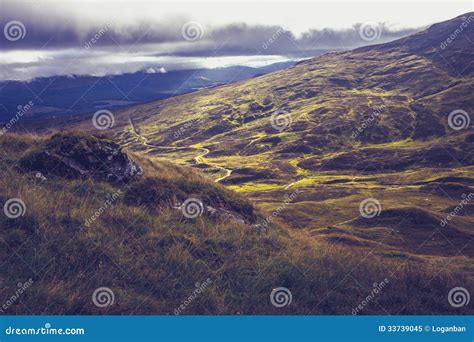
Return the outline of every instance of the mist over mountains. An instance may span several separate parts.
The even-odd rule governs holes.
[[[166,98],[207,88],[247,79],[285,68],[292,65],[294,61],[287,61],[256,68],[241,66],[235,66],[223,68],[182,70],[168,71],[164,68],[150,68],[146,70],[134,73],[99,77],[89,76],[60,76],[44,78],[38,78],[30,82],[12,81],[0,82],[0,122],[5,122],[12,118],[23,105],[31,101],[35,104],[22,115],[23,121],[45,119],[55,117],[65,117],[85,113],[89,113],[105,108],[112,110],[117,108]]]

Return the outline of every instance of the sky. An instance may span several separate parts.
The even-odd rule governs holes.
[[[426,28],[430,24],[449,19],[473,10],[473,1],[386,1],[255,1],[171,1],[78,1],[72,0],[50,1],[15,1],[1,0],[0,5],[0,49],[0,79],[30,80],[34,78],[61,75],[102,75],[149,70],[160,72],[198,67],[220,67],[239,64],[253,66],[259,66],[279,61],[312,56],[327,50],[349,49],[364,45],[381,43],[399,38]]]

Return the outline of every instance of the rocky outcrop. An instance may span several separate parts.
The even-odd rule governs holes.
[[[43,147],[21,159],[19,162],[19,169],[25,172],[39,172],[43,175],[48,176],[54,175],[55,176],[69,179],[92,178],[99,180],[111,182],[126,182],[143,173],[141,167],[122,151],[120,146],[112,141],[91,136],[69,135],[58,134],[52,137]]]

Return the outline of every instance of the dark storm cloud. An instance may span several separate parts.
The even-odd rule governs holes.
[[[349,49],[370,44],[377,44],[390,41],[416,32],[420,29],[410,29],[392,30],[383,23],[371,23],[367,29],[375,32],[362,31],[364,24],[356,24],[352,28],[340,30],[329,29],[317,30],[311,30],[302,34],[301,37],[296,37],[293,33],[278,26],[255,26],[244,24],[234,24],[212,30],[208,36],[215,50],[222,54],[235,55],[246,53],[250,54],[287,55],[300,55],[310,51],[334,49]],[[196,48],[189,52],[195,55],[206,55],[209,51]]]
[[[34,11],[27,11],[24,6],[19,6],[14,3],[3,3],[0,8],[2,12],[0,23],[2,28],[12,20],[20,21],[25,27],[26,33],[24,38],[11,42],[2,35],[0,43],[0,50],[14,50],[30,48],[42,49],[106,47],[113,47],[133,50],[133,45],[174,43],[174,46],[167,46],[167,51],[158,51],[157,54],[171,54],[184,56],[231,55],[258,54],[269,55],[273,54],[288,55],[297,54],[319,49],[347,49],[369,44],[380,43],[398,38],[413,33],[416,29],[391,30],[384,24],[376,24],[377,35],[376,39],[370,40],[361,38],[360,29],[362,24],[358,24],[348,29],[337,30],[331,29],[311,30],[298,37],[278,26],[253,25],[242,23],[230,24],[219,27],[207,27],[203,22],[198,29],[203,29],[201,40],[188,41],[183,38],[182,29],[187,20],[183,17],[156,21],[144,20],[131,23],[116,21],[113,17],[91,20],[90,18],[77,16],[68,17],[61,13],[50,10],[41,15]]]
[[[80,48],[95,38],[101,36],[97,40],[97,46],[107,46],[136,44],[157,43],[180,40],[181,36],[179,24],[170,22],[157,23],[142,21],[129,25],[123,25],[112,17],[102,18],[102,20],[91,20],[86,17],[73,16],[69,17],[63,14],[46,11],[42,16],[36,11],[25,10],[24,3],[21,7],[13,3],[5,3],[0,6],[2,13],[0,20],[0,27],[4,29],[8,22],[19,21],[25,26],[25,38],[11,41],[3,33],[0,46],[1,50],[33,48]]]

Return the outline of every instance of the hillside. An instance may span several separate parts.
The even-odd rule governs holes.
[[[472,138],[467,138],[469,130],[456,131],[448,127],[448,113],[460,109],[469,113],[473,107],[472,91],[473,83],[469,60],[474,52],[474,48],[469,38],[474,33],[471,26],[444,51],[434,44],[462,22],[461,16],[447,23],[434,25],[426,31],[392,43],[358,49],[350,52],[332,53],[300,63],[294,67],[250,80],[131,108],[126,111],[116,113],[116,131],[121,140],[141,150],[146,149],[131,129],[130,118],[132,118],[141,135],[147,139],[152,154],[155,146],[166,146],[170,155],[169,147],[208,148],[211,152],[205,156],[208,161],[239,171],[235,178],[247,172],[246,168],[274,171],[274,176],[261,179],[275,179],[283,181],[298,179],[325,163],[325,170],[339,170],[337,159],[349,154],[376,171],[382,160],[377,163],[364,153],[382,147],[388,159],[403,151],[414,157],[401,166],[387,164],[395,171],[416,165],[417,155],[426,147],[438,147],[433,143],[447,144],[457,150],[446,149],[456,159],[447,162],[471,164],[470,155],[460,158]],[[436,158],[430,158],[431,151],[422,166],[438,165]],[[281,115],[274,116],[276,128],[271,125],[272,117],[276,112]],[[175,149],[181,157],[185,150]],[[291,126],[284,125],[291,120]],[[353,168],[350,163],[345,168]],[[242,183],[235,179],[232,183]]]
[[[0,233],[2,266],[0,270],[0,297],[5,299],[1,314],[161,314],[165,315],[198,314],[351,314],[373,287],[384,288],[374,300],[365,304],[360,314],[469,313],[468,307],[454,311],[445,300],[446,291],[470,278],[463,273],[462,257],[448,270],[440,270],[443,259],[422,260],[414,257],[417,262],[410,266],[397,259],[382,261],[381,256],[364,254],[357,250],[310,239],[308,234],[273,224],[265,231],[257,229],[253,222],[261,221],[261,213],[241,196],[213,183],[192,170],[164,162],[154,162],[134,154],[127,155],[113,142],[106,138],[67,133],[51,136],[31,136],[10,134],[0,137],[0,166],[6,171],[0,182],[0,197],[6,215],[0,215]],[[271,295],[278,287],[288,287],[291,299],[284,293],[273,302]],[[189,198],[194,198],[194,208],[183,206]],[[428,280],[431,284],[428,292],[423,286]],[[135,169],[125,169],[122,165],[135,165]]]
[[[468,13],[394,42],[324,55],[263,76],[112,112],[114,123],[103,138],[72,134],[33,137],[11,133],[1,137],[2,165],[9,174],[0,181],[2,202],[17,196],[26,202],[27,213],[19,219],[1,218],[5,260],[13,260],[0,276],[8,285],[2,291],[5,296],[34,273],[40,286],[30,288],[20,302],[29,308],[39,302],[45,313],[95,313],[170,314],[209,278],[208,287],[181,314],[473,314],[472,306],[454,307],[447,299],[451,289],[461,287],[474,294],[474,209],[474,131],[470,123],[474,112],[473,84],[474,13]],[[116,305],[101,309],[91,305],[90,294],[101,285],[116,289]],[[123,192],[114,205],[84,230],[80,228],[110,193]],[[285,306],[271,305],[271,293],[282,286],[292,291],[292,303]],[[205,210],[207,214],[191,219],[180,211],[188,198],[202,199],[193,210]],[[69,124],[76,131],[98,134],[97,123],[89,119]],[[104,159],[79,157],[99,145],[98,155],[112,153]],[[55,172],[50,163],[51,158],[71,172]],[[119,181],[109,172],[117,167],[123,173]],[[10,311],[21,314],[25,309],[18,302]],[[47,171],[44,179],[33,177],[39,168]],[[80,146],[82,153],[69,153],[70,147]],[[99,124],[112,123],[108,113]],[[96,165],[99,172],[91,172],[90,166]]]
[[[347,52],[331,53],[299,63],[293,67],[249,80],[135,107],[115,114],[114,136],[125,146],[151,158],[166,159],[196,168],[230,188],[243,193],[269,212],[277,210],[292,191],[298,190],[300,194],[278,211],[278,217],[294,228],[307,228],[318,232],[329,225],[354,219],[359,215],[359,205],[365,198],[376,198],[384,208],[419,208],[436,217],[448,207],[455,206],[472,191],[474,130],[468,124],[474,110],[472,58],[474,54],[474,27],[468,23],[474,19],[472,12],[448,21],[436,24],[424,31],[390,43],[366,47]],[[472,246],[468,238],[463,249],[453,248],[447,241],[441,254],[463,255]],[[403,221],[405,212],[397,212],[399,222]],[[92,129],[89,120],[80,128]],[[414,243],[420,244],[428,237],[429,233]],[[461,219],[472,223],[472,217],[468,215]],[[456,39],[447,40],[455,32]],[[432,227],[431,221],[425,224]]]

